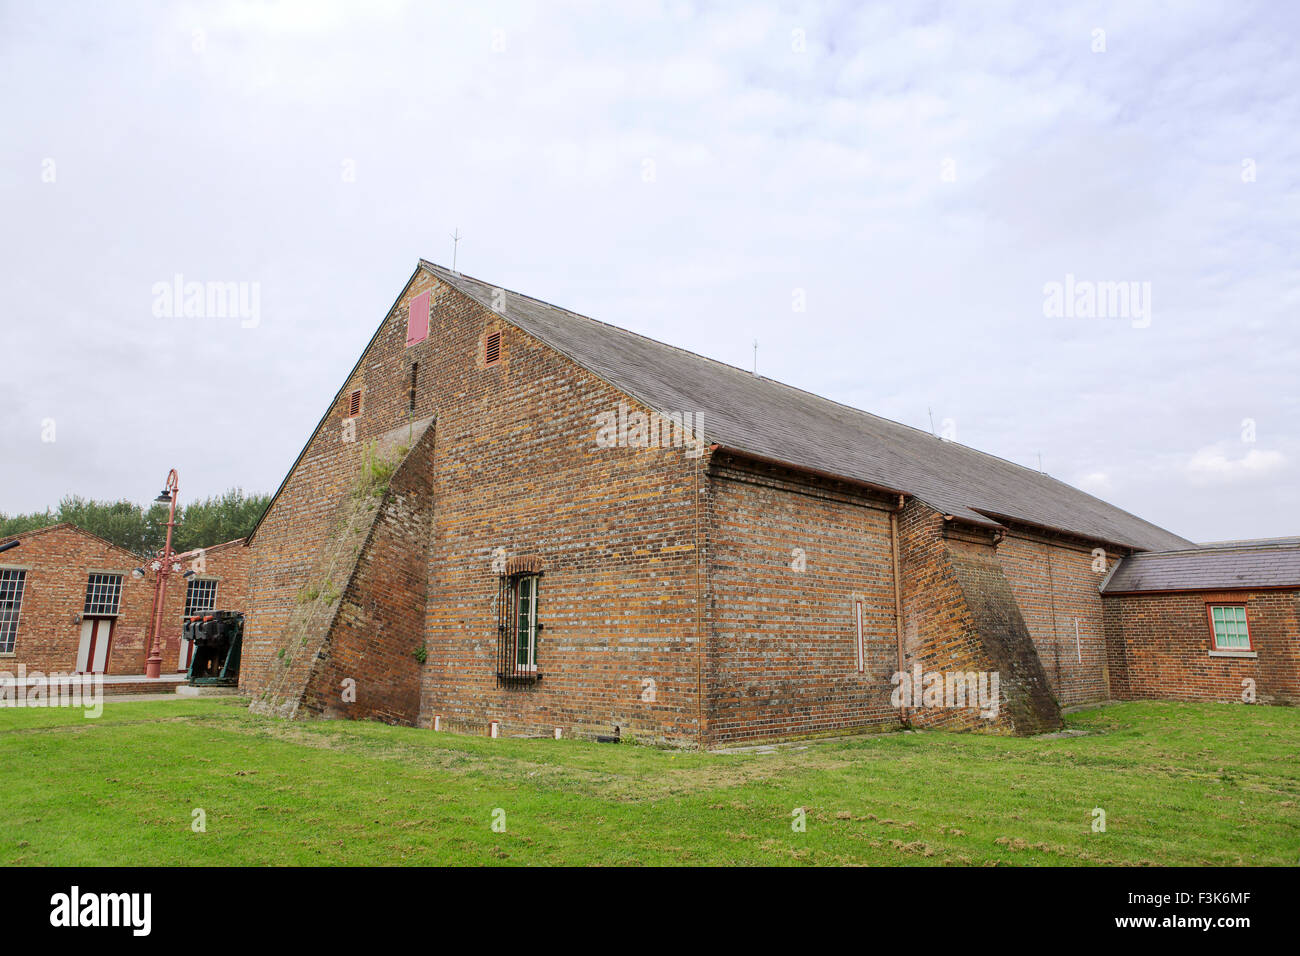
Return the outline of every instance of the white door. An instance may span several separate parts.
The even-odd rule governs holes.
[[[77,673],[105,673],[111,641],[112,619],[98,618],[85,618],[82,622],[80,643],[77,660]]]
[[[182,628],[182,635],[179,639],[179,658],[177,670],[180,672],[188,672],[189,667],[192,659],[194,646],[192,641],[189,641],[184,638]]]

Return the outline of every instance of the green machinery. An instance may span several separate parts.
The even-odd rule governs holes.
[[[236,686],[238,682],[244,623],[244,616],[241,612],[215,610],[187,617],[183,624],[182,640],[192,641],[193,648],[187,679],[187,684],[201,686]]]

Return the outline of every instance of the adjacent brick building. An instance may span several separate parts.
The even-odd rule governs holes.
[[[147,560],[67,522],[0,539],[0,544],[17,541],[18,545],[0,553],[0,672],[16,673],[21,664],[29,672],[98,673],[111,678],[139,677],[143,681],[154,594],[154,577]],[[189,580],[177,573],[170,576],[164,600],[162,634],[163,674],[185,671],[189,646],[180,640],[182,614],[186,608],[205,609],[216,606],[240,609],[247,599],[247,553],[241,538],[185,557],[184,564],[196,573]]]
[[[1166,699],[1300,704],[1300,538],[1224,542],[1189,551],[1139,554],[1126,558],[1111,572],[1102,589],[1113,696],[1123,699]]]
[[[476,733],[593,735],[614,733],[698,745],[918,723],[1030,733],[1059,726],[1061,705],[1107,699],[1135,670],[1116,665],[1110,604],[1099,587],[1117,563],[1135,554],[1194,548],[1190,542],[1032,470],[421,261],[333,400],[249,539],[251,571],[242,687],[263,712],[372,718]],[[899,692],[910,677],[958,675],[999,677],[995,714]]]

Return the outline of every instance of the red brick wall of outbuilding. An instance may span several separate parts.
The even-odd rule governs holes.
[[[1300,589],[1292,590],[1255,590],[1107,595],[1104,599],[1106,636],[1113,697],[1120,699],[1156,699],[1201,701],[1243,702],[1245,692],[1252,687],[1258,703],[1300,704]],[[1243,604],[1246,608],[1252,656],[1215,656],[1207,610],[1210,604]]]

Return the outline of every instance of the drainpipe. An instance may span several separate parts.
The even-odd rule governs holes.
[[[897,505],[890,513],[891,547],[895,608],[897,653],[897,671],[901,674],[906,674],[904,649],[905,635],[898,541],[898,516],[905,504],[905,495],[899,494]],[[909,715],[907,705],[903,704],[900,709],[900,721],[905,726],[909,725]]]

